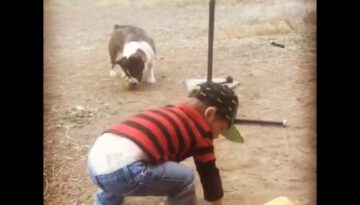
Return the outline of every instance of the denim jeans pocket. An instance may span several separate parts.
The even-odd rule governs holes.
[[[105,175],[101,175],[97,176],[98,181],[99,185],[103,190],[112,192],[124,196],[131,194],[138,187],[139,183],[134,180],[133,179],[128,173],[126,168],[124,168],[111,173]]]

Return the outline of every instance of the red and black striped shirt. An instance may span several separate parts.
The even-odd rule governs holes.
[[[223,196],[223,190],[219,172],[215,164],[216,157],[215,156],[213,142],[213,134],[206,120],[194,108],[187,104],[183,103],[175,106],[169,106],[143,112],[117,125],[106,131],[126,137],[136,143],[149,157],[151,162],[156,163],[160,163],[166,161],[174,161],[179,162],[191,156],[193,156],[204,192],[204,198],[209,201],[213,201],[219,199]]]

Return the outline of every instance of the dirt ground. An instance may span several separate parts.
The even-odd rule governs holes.
[[[206,78],[208,38],[208,1],[192,0],[183,1],[177,0],[128,1],[102,0],[44,0],[44,182],[44,201],[46,205],[73,205],[92,204],[96,188],[91,182],[86,172],[86,154],[98,135],[106,128],[140,111],[186,100],[186,93],[183,86],[183,80],[190,78]],[[221,172],[225,194],[224,201],[226,205],[260,205],[278,196],[286,196],[297,205],[316,205],[316,8],[315,1],[251,0],[225,0],[216,2],[214,53],[214,78],[230,75],[242,84],[235,90],[240,99],[239,117],[275,120],[288,119],[287,128],[241,124],[237,126],[245,137],[245,144],[235,144],[222,138],[216,141],[217,164]],[[125,91],[120,78],[111,79],[109,75],[110,61],[107,46],[114,24],[133,24],[143,27],[154,38],[159,56],[155,66],[156,85],[151,86],[144,82],[138,91]],[[145,204],[150,205],[157,205],[163,200],[158,197],[130,197],[126,199],[125,205]],[[198,176],[196,178],[199,205],[205,204]],[[194,168],[193,160],[188,158],[184,163]],[[285,48],[273,46],[271,42],[283,44]]]

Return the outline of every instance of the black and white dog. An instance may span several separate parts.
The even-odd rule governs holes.
[[[156,82],[154,74],[154,69],[155,57],[156,51],[154,42],[152,38],[148,36],[144,29],[131,25],[115,25],[109,44],[109,52],[111,60],[112,68],[111,66],[110,76],[114,77],[118,74],[116,65],[118,65],[122,68],[121,77],[126,78],[132,87],[136,87],[141,81],[143,76],[143,72],[146,70],[148,74],[147,79],[148,83],[152,84]]]

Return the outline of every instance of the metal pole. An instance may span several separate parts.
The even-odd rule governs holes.
[[[213,54],[213,47],[214,29],[214,22],[215,4],[215,0],[210,0],[209,5],[209,27],[208,46],[208,67],[207,78],[207,82],[212,82],[212,72]]]

